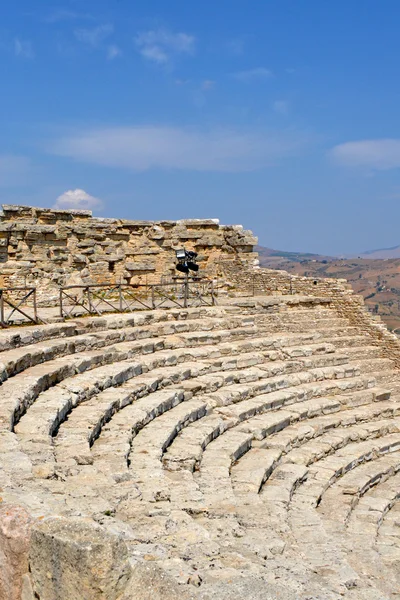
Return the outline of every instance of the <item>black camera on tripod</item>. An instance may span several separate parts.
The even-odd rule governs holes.
[[[184,249],[180,249],[176,251],[176,258],[178,262],[176,266],[177,270],[188,275],[190,271],[198,272],[199,266],[195,263],[198,255],[195,251],[187,251]]]

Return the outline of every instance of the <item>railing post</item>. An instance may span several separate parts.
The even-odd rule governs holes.
[[[59,304],[60,316],[63,320],[64,317],[63,310],[63,300],[62,295],[63,293],[62,288],[60,285],[59,294]]]
[[[3,290],[0,290],[0,313],[1,325],[3,326],[7,325],[5,324],[4,311],[4,305]]]
[[[184,288],[184,306],[186,309],[188,305],[189,291],[189,282],[188,275],[187,273],[185,277]]]
[[[89,311],[91,313],[93,312],[92,307],[91,299],[90,286],[87,286],[86,291],[87,291],[87,295]]]
[[[215,305],[214,288],[214,280],[211,280],[211,293],[212,301],[212,305]]]
[[[120,282],[119,287],[119,309],[121,313],[123,309],[122,289],[122,285]]]
[[[33,295],[33,300],[34,316],[35,322],[37,325],[38,321],[37,305],[36,288],[34,288]]]
[[[155,298],[154,285],[152,285],[151,288],[151,296],[152,308],[155,309]]]

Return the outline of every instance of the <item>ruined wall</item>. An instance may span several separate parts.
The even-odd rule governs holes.
[[[231,261],[222,261],[221,266],[230,289],[237,295],[245,295],[250,296],[278,294],[300,294],[308,296],[326,297],[330,299],[330,304],[337,312],[341,316],[348,319],[351,325],[359,329],[360,333],[369,335],[371,339],[371,345],[381,346],[384,356],[394,361],[396,367],[400,369],[400,341],[398,337],[389,331],[379,316],[372,315],[367,309],[362,296],[355,294],[350,284],[345,279],[323,278],[310,278],[291,274],[285,271],[260,268],[242,269],[239,262]]]
[[[0,218],[0,287],[32,285],[38,287],[39,301],[50,302],[56,299],[58,286],[88,283],[148,283],[159,282],[162,276],[169,277],[176,274],[175,265],[175,250],[182,247],[199,253],[198,261],[203,275],[218,276],[221,257],[227,260],[235,258],[238,263],[246,267],[253,265],[257,255],[253,253],[253,247],[257,242],[252,233],[244,230],[240,225],[228,226],[219,225],[218,220],[140,221],[92,217],[91,211],[58,210],[9,205],[3,205],[3,213]]]

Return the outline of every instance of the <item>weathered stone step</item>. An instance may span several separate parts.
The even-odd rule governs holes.
[[[157,365],[153,364],[146,357],[142,357],[141,362],[125,361],[97,368],[82,374],[65,379],[62,383],[54,387],[46,393],[42,393],[25,416],[15,428],[17,433],[31,435],[36,426],[37,435],[54,435],[62,421],[61,416],[65,417],[70,409],[94,396],[103,390],[120,386],[134,377],[134,393],[132,390],[132,400],[135,394],[148,393],[155,389],[181,381],[191,376],[195,377],[201,373],[210,371],[212,367],[208,363],[194,362],[188,362],[174,366],[168,366],[167,355],[163,354],[164,366],[160,356],[156,361]],[[43,428],[39,427],[40,423],[40,415],[44,415]],[[230,372],[229,377],[235,377]],[[150,371],[149,364],[153,367]]]
[[[384,522],[386,516],[400,498],[400,473],[398,471],[384,480],[379,480],[379,485],[368,490],[368,493],[359,499],[356,506],[352,507],[352,511],[348,523],[348,528],[350,532],[357,532],[357,535],[365,535],[373,538],[374,542],[381,533],[381,528]],[[396,534],[396,528],[393,526],[392,535]]]
[[[368,358],[366,359],[355,359],[354,362],[359,366],[361,373],[380,373],[378,372],[386,373],[390,372],[392,374],[395,370],[393,361],[387,358]]]
[[[199,419],[206,414],[207,406],[205,402],[200,399],[194,399],[186,402],[165,413],[157,419],[151,421],[149,425],[140,430],[132,442],[130,452],[128,456],[128,462],[133,480],[140,489],[142,500],[152,502],[160,500],[166,501],[170,499],[170,487],[171,483],[165,476],[162,466],[162,458],[163,454],[179,432],[190,423]]]
[[[362,442],[369,439],[379,438],[390,433],[400,433],[400,420],[396,417],[393,418],[367,422],[350,426],[345,428],[336,428],[325,433],[305,443],[287,454],[285,461],[300,464],[304,464],[308,466],[317,462],[343,448],[357,440],[361,443]]]
[[[263,441],[250,450],[237,464],[232,466],[231,474],[235,492],[242,495],[257,494],[260,490],[263,484],[269,477],[280,459],[287,455],[293,454],[293,448],[299,448],[308,441],[318,439],[330,430],[335,436],[336,429],[344,426],[351,428],[353,424],[364,423],[400,415],[400,404],[397,408],[390,402],[383,402],[376,405],[344,411],[334,412],[328,415],[320,416],[326,408],[322,399],[318,399],[321,403],[319,413],[313,406],[316,416],[304,419],[304,412],[299,418],[299,412],[293,412],[293,407],[289,407],[284,411],[279,411],[251,419],[244,424],[248,430],[253,432],[253,439]],[[255,467],[255,474],[248,468],[251,463]],[[262,459],[265,455],[266,461],[265,465],[257,460]],[[245,459],[244,466],[241,462]],[[335,407],[330,406],[329,410]],[[301,404],[298,409],[302,409]],[[240,477],[235,476],[239,473]],[[315,405],[315,401],[311,401]]]
[[[377,525],[380,520],[374,522],[370,519],[365,519],[365,512],[360,505],[364,497],[372,489],[380,490],[381,484],[394,476],[400,471],[400,454],[396,452],[392,455],[387,455],[371,462],[362,464],[356,469],[342,476],[335,485],[331,486],[325,493],[318,509],[319,513],[329,522],[328,530],[334,528],[336,532],[343,531],[347,526],[350,533],[373,533],[375,538],[377,531]],[[388,510],[388,502],[383,500],[383,511]],[[368,523],[373,526],[368,529]],[[384,518],[382,512],[380,518]]]
[[[73,410],[68,419],[61,428],[63,433],[62,439],[64,439],[69,429],[71,432],[76,444],[84,445],[85,441],[92,443],[99,434],[101,430],[102,425],[108,421],[114,413],[121,409],[124,405],[119,401],[112,404],[112,410],[110,410],[108,398],[104,406],[100,398],[96,396]],[[35,415],[28,415],[28,418],[24,419],[21,427],[17,427],[16,430],[19,434],[23,433],[33,435],[35,430],[37,431],[38,424],[44,420],[39,414],[48,412],[41,406],[40,399],[36,402],[35,409]],[[223,370],[220,372],[214,371],[214,367],[221,368],[219,362],[210,361],[204,365],[210,365],[209,374],[221,377]],[[190,377],[194,377],[201,372],[201,363],[196,362],[197,368],[189,363],[184,364],[184,366],[191,366]],[[321,372],[318,370],[310,371],[310,377],[314,376],[321,377]],[[271,373],[260,371],[257,376],[264,378],[268,377]],[[246,369],[248,365],[245,359],[246,355],[242,355],[243,364],[243,368]],[[67,411],[64,407],[60,412],[58,407],[58,415],[66,415]],[[329,373],[324,370],[323,375],[329,377]],[[46,419],[44,427],[48,428],[48,422]],[[135,380],[136,385],[140,381],[140,377]],[[56,427],[53,422],[51,426],[54,430]],[[236,378],[240,377],[240,372],[237,372]],[[339,371],[335,370],[333,374],[337,375]],[[151,361],[152,355],[146,361]],[[244,377],[247,377],[246,372],[243,373]],[[130,401],[135,397],[132,395]],[[156,364],[152,366],[156,369]],[[62,443],[59,438],[58,443]],[[128,399],[123,400],[127,403]],[[229,383],[229,374],[227,383]],[[60,426],[60,420],[57,425]]]
[[[312,437],[340,424],[348,425],[354,422],[398,415],[400,411],[400,404],[383,402],[389,398],[390,393],[372,387],[345,396],[319,397],[285,406],[284,410],[262,413],[246,421],[239,418],[228,418],[218,413],[212,413],[194,426],[189,427],[181,433],[164,457],[164,464],[169,470],[188,469],[192,471],[199,465],[203,451],[212,441],[231,427],[237,427],[244,431],[253,432],[253,440],[264,440],[266,437],[265,448],[278,448],[286,453],[301,440],[305,441]],[[381,400],[381,403],[362,409],[348,410],[329,416],[344,407],[351,405],[357,397],[356,406],[363,396],[363,405]],[[308,426],[308,422],[304,423],[307,419],[312,419],[312,425]],[[278,436],[272,435],[275,430],[280,432]],[[320,419],[320,415],[329,415]],[[299,425],[290,425],[299,422]]]
[[[207,446],[203,454],[197,481],[206,498],[211,494],[215,496],[216,490],[220,490],[218,503],[225,497],[233,501],[233,495],[231,473],[232,464],[239,459],[250,450],[254,437],[262,438],[283,428],[290,422],[290,414],[283,410],[281,415],[277,413],[269,415],[269,422],[264,423],[264,427],[258,428],[258,434],[254,430],[252,421],[247,422],[245,427],[238,427],[230,429]],[[335,429],[332,433],[324,434],[317,441],[313,440],[307,444],[317,448],[323,448],[323,454],[317,452],[308,460],[298,460],[298,456],[293,456],[297,451],[290,452],[283,460],[284,464],[292,463],[307,466],[314,461],[335,451],[354,439],[354,433],[361,430],[361,426],[354,426],[346,430]],[[389,423],[387,421],[364,425],[366,429],[363,439],[384,435],[389,431],[400,431],[399,426],[400,421],[393,420]],[[257,481],[258,491],[273,471],[281,457],[280,450],[269,448],[267,465],[261,481]]]
[[[65,338],[38,342],[38,343],[13,349],[0,354],[0,380],[4,380],[38,364],[68,355],[109,347],[117,349],[122,342],[129,342],[151,338],[162,338],[154,340],[154,344],[165,344],[165,337],[185,332],[196,331],[202,328],[212,331],[216,329],[221,332],[219,336],[224,335],[229,338],[233,334],[232,330],[239,327],[242,333],[244,318],[239,317],[232,319],[214,318],[206,321],[196,320],[174,321],[158,323],[144,327],[132,327],[114,330],[107,330]],[[137,341],[138,354],[141,350],[141,344]],[[229,325],[228,331],[223,330]],[[249,333],[255,332],[253,328]]]
[[[359,334],[359,331],[355,331],[353,335],[344,334],[339,336],[338,333],[339,332],[331,330],[327,332],[324,332],[323,339],[325,339],[331,343],[335,346],[336,350],[344,351],[343,348],[350,348],[355,347],[359,348],[369,344],[369,339]]]
[[[209,351],[207,346],[199,349],[189,350],[184,348],[176,351],[166,350],[161,350],[140,358],[136,364],[135,375],[160,367],[182,363],[186,360],[203,358],[209,368],[204,367],[204,372],[211,373],[218,371],[240,369],[262,363],[264,359],[263,354],[251,353],[242,353],[230,357],[226,356],[222,359],[206,359]],[[15,429],[20,433],[26,432],[40,431],[41,435],[53,434],[68,413],[76,404],[74,398],[66,399],[66,392],[64,388],[69,380],[65,378],[65,385],[62,386],[60,401],[57,398],[57,390],[53,389],[50,393],[43,392],[34,404],[34,411],[30,410],[29,416],[20,418],[21,425]],[[264,366],[258,376],[263,377],[273,376],[277,373],[294,372],[314,363],[312,358],[282,362],[276,361],[271,363],[271,367]],[[333,354],[317,357],[317,364],[324,362],[328,363],[345,362],[345,357],[337,357]],[[119,344],[119,355],[125,359],[131,350],[131,345]],[[88,375],[83,377],[72,377],[71,384],[79,387],[80,378],[84,380],[92,377]],[[98,362],[103,362],[101,353],[92,356]],[[98,369],[94,369],[94,377],[99,374]],[[85,359],[85,366],[91,366]],[[66,374],[71,375],[70,369]],[[52,408],[51,414],[47,411]],[[136,351],[136,345],[132,352]],[[236,348],[240,350],[240,345]],[[111,362],[108,357],[107,362]],[[29,422],[28,429],[26,423]]]
[[[379,346],[374,346],[362,345],[364,346],[356,347],[351,346],[349,347],[341,347],[339,351],[349,356],[349,359],[354,360],[360,359],[381,358],[382,356],[382,348]]]
[[[318,572],[324,569],[327,563],[335,566],[329,573],[329,580],[333,576],[337,582],[343,584],[343,590],[349,587],[351,582],[356,585],[362,598],[363,591],[362,587],[364,579],[362,573],[358,574],[354,569],[349,570],[349,565],[346,560],[336,537],[329,529],[325,530],[325,524],[330,525],[315,508],[323,499],[323,495],[329,487],[338,481],[341,476],[367,461],[371,464],[382,456],[399,451],[399,434],[395,434],[373,440],[350,445],[309,468],[307,479],[303,484],[299,486],[292,496],[289,513],[280,513],[281,518],[285,519],[289,515],[290,527],[300,551],[314,569]],[[382,597],[376,589],[376,597]],[[272,505],[268,504],[268,511]],[[268,485],[263,487],[268,490]]]
[[[201,307],[182,309],[157,310],[141,311],[133,313],[104,315],[100,317],[91,317],[79,318],[63,323],[50,324],[29,326],[6,330],[0,332],[0,351],[4,351],[38,342],[64,337],[71,337],[96,331],[117,330],[132,327],[137,327],[170,320],[203,319],[209,317],[213,318],[227,317],[231,315],[239,316],[242,312],[239,306]]]
[[[380,436],[378,430],[378,437],[371,434],[371,438],[360,442],[351,442],[351,441],[328,456],[319,460],[315,457],[316,462],[312,460],[308,468],[309,475],[307,481],[297,493],[296,498],[298,505],[304,504],[316,507],[321,503],[324,493],[346,473],[356,468],[361,464],[365,462],[374,460],[386,454],[400,451],[400,433],[387,433]],[[375,424],[371,424],[373,429]]]
[[[375,380],[367,376],[356,376],[343,379],[335,379],[335,372],[328,372],[325,381],[319,378],[321,374],[319,370],[289,375],[284,379],[276,377],[264,382],[256,382],[253,386],[253,397],[238,404],[234,404],[225,408],[221,402],[222,407],[217,409],[218,413],[226,417],[244,420],[254,416],[259,413],[289,405],[304,400],[308,400],[315,397],[340,394],[374,387]],[[230,390],[225,390],[228,395]]]

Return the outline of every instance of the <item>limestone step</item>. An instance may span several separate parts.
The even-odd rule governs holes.
[[[83,445],[88,440],[92,443],[101,430],[102,425],[108,421],[112,416],[116,412],[122,408],[121,402],[117,401],[112,404],[113,408],[110,410],[108,397],[103,405],[102,398],[97,396],[92,399],[79,406],[72,411],[68,419],[62,427],[63,440],[69,431],[77,444],[80,437],[79,445]],[[40,414],[49,414],[44,409],[40,400],[35,403],[35,414],[21,420],[23,425],[16,428],[17,433],[33,435],[38,426],[43,419]],[[241,376],[247,377],[247,361],[244,360],[245,355],[241,355],[244,361],[243,373],[229,370],[228,379],[224,378],[223,381],[229,381],[231,372],[236,380],[240,380]],[[224,371],[218,372],[213,372],[213,366],[222,367],[218,362],[211,361],[204,363],[204,370],[207,370],[207,365],[212,366],[208,370],[212,376],[223,377]],[[198,362],[191,365],[188,363],[184,363],[185,366],[191,366],[190,377],[194,377],[201,372],[201,367],[202,363]],[[270,373],[261,371],[258,373],[254,370],[249,372],[261,378],[269,377]],[[321,377],[321,373],[319,369],[309,371],[309,377]],[[61,411],[58,404],[58,411],[57,415],[65,415],[68,411],[63,407]],[[330,372],[324,370],[323,375],[329,378]],[[48,428],[48,422],[46,419],[44,427]],[[151,360],[152,355],[147,360],[148,365]],[[338,375],[338,371],[334,370],[335,377]],[[54,423],[50,428],[55,429]],[[128,403],[127,398],[123,402]],[[80,434],[76,433],[80,430]]]
[[[389,501],[378,528],[378,533],[375,546],[381,559],[385,565],[393,567],[394,578],[398,584],[399,578],[399,568],[400,554],[399,550],[400,546],[399,542],[400,538],[399,526],[400,518],[399,485],[399,476],[397,475],[395,479],[395,484],[392,488],[391,496],[389,500],[389,492],[387,495]]]
[[[392,417],[394,418],[375,421],[372,421],[343,428],[338,427],[319,436],[305,443],[301,446],[288,453],[285,460],[299,464],[304,464],[308,466],[315,463],[325,457],[336,452],[339,448],[343,448],[355,440],[363,441],[369,439],[378,438],[390,433],[398,433],[400,421],[397,417]]]
[[[132,327],[114,330],[97,331],[93,333],[72,336],[65,338],[43,341],[9,350],[1,353],[0,380],[4,380],[30,367],[59,357],[102,348],[117,345],[121,342],[128,342],[150,338],[160,338],[184,332],[196,331],[200,328],[204,328],[210,331],[217,329],[221,331],[220,336],[224,334],[228,337],[231,329],[242,328],[244,320],[241,316],[234,319],[226,319],[216,318],[205,321],[197,320],[189,320],[154,324],[144,327]],[[225,332],[223,328],[229,325],[229,329]],[[163,338],[157,343],[164,343]],[[138,353],[140,348],[138,343]]]
[[[101,435],[99,439],[93,444],[93,455],[96,456],[99,447],[106,447],[102,443],[103,438],[109,442],[113,439],[118,443],[118,439],[126,448],[126,445],[132,437],[132,432],[137,429],[136,421],[141,412],[136,411],[136,402],[123,410],[118,415],[114,415],[110,422],[106,427],[104,432],[105,438]],[[201,432],[199,441],[200,443],[200,453],[207,442],[216,437],[223,430],[234,425],[235,421],[216,415],[207,416],[198,422]],[[124,424],[127,418],[130,427],[124,428],[124,436],[121,437],[121,419]],[[365,385],[369,383],[369,380],[364,380],[360,379],[360,384]],[[193,460],[189,451],[187,459]],[[293,399],[293,393],[289,393],[289,398]],[[247,391],[253,394],[255,390],[251,391],[251,388]],[[183,435],[184,445],[187,438]],[[209,404],[209,399],[207,396],[207,404]],[[315,394],[318,390],[313,390]],[[203,420],[205,424],[203,429]],[[341,390],[340,386],[337,390]],[[89,432],[85,431],[86,435]],[[304,395],[304,388],[302,392]],[[189,427],[187,431],[192,428]]]
[[[213,494],[215,499],[216,490],[220,490],[220,501],[224,498],[234,498],[231,483],[231,473],[236,467],[231,465],[238,460],[240,465],[240,458],[249,451],[256,434],[250,419],[245,428],[238,427],[230,429],[207,446],[203,454],[197,481],[201,489],[208,488],[208,494]],[[361,429],[361,426],[354,426],[346,430],[336,429],[330,434],[323,434],[320,441],[307,443],[313,447],[323,447],[324,453],[319,455],[317,450],[310,460],[299,460],[292,455],[297,451],[290,452],[283,460],[284,464],[292,463],[306,466],[335,451],[354,439],[354,432]],[[364,439],[371,437],[378,437],[389,432],[398,432],[400,421],[394,419],[389,422],[368,423],[365,427]],[[270,420],[260,432],[261,438],[282,428],[290,421],[290,414],[281,414],[270,415]],[[261,481],[257,481],[258,490],[273,470],[281,456],[281,450],[269,448],[267,454],[267,465]],[[214,467],[218,467],[217,472],[214,472]],[[258,457],[257,448],[255,456]],[[241,481],[244,477],[242,472]]]
[[[344,426],[349,428],[354,424],[368,422],[368,424],[379,419],[400,415],[400,404],[397,408],[390,402],[383,402],[378,405],[336,412],[323,416],[317,416],[303,420],[297,421],[298,413],[293,411],[291,406],[285,411],[278,411],[267,416],[275,418],[276,422],[275,428],[272,418],[270,423],[263,421],[264,417],[253,419],[247,422],[249,427],[253,432],[253,440],[266,440],[254,447],[254,441],[252,449],[231,468],[231,475],[235,493],[244,496],[258,494],[262,486],[272,473],[279,460],[290,453],[295,448],[299,448],[308,441],[317,439],[326,432],[332,431],[334,435],[337,429]],[[250,465],[254,467],[255,471],[251,470]],[[265,464],[261,461],[265,458]]]
[[[207,404],[199,398],[185,402],[152,421],[137,434],[133,439],[128,457],[128,463],[133,480],[140,490],[142,498],[146,501],[170,500],[170,483],[163,472],[162,459],[163,454],[181,429],[205,415],[207,410]]]
[[[296,501],[298,506],[305,504],[309,506],[317,506],[321,503],[324,493],[342,476],[346,473],[356,468],[361,464],[367,461],[372,461],[386,454],[400,451],[400,433],[388,433],[385,435],[379,436],[373,436],[365,441],[349,443],[338,449],[332,454],[319,460],[315,456],[315,461],[311,460],[308,469],[308,479],[296,496]],[[374,424],[370,425],[374,428]]]
[[[345,354],[348,355],[350,360],[365,359],[374,358],[378,358],[382,357],[382,348],[379,346],[371,346],[365,345],[358,347],[341,347],[340,351]]]
[[[376,502],[374,506],[380,506],[382,510],[378,521],[372,520],[368,514],[371,504],[374,505],[368,492],[373,488],[380,492],[382,482],[386,482],[400,471],[400,454],[396,451],[393,455],[389,454],[371,462],[364,463],[354,470],[345,474],[337,481],[336,485],[331,486],[325,493],[318,509],[320,514],[334,525],[335,532],[343,531],[346,527],[349,533],[366,535],[371,534],[375,537],[377,533],[377,525],[393,499],[388,503],[386,499]],[[368,507],[367,514],[364,507]],[[329,531],[333,530],[330,526]]]
[[[327,575],[323,575],[343,583],[343,589],[356,585],[361,597],[363,593],[362,587],[364,579],[362,571],[358,573],[346,560],[337,537],[325,529],[325,524],[329,524],[315,508],[323,499],[323,493],[342,476],[367,461],[374,461],[391,452],[398,452],[399,448],[399,434],[394,434],[366,442],[356,443],[336,452],[334,456],[322,460],[316,465],[309,467],[306,481],[300,485],[292,495],[289,513],[281,513],[281,518],[285,518],[285,514],[289,514],[290,528],[299,550],[312,567],[318,572],[326,572],[326,565],[332,565]],[[377,589],[375,597],[381,597]],[[268,503],[268,510],[272,506]]]
[[[312,371],[289,375],[285,378],[271,378],[261,382],[254,382],[251,397],[247,400],[224,408],[226,402],[221,393],[214,395],[214,402],[218,402],[221,407],[217,407],[217,412],[227,418],[235,418],[239,420],[245,420],[257,414],[313,398],[322,396],[342,394],[359,390],[363,390],[374,387],[375,379],[368,376],[357,376],[341,379],[334,379],[335,371],[328,373],[325,381],[318,378],[321,374],[319,370],[310,370]],[[230,390],[226,390],[225,394],[229,394]]]
[[[263,377],[272,376],[276,373],[294,372],[316,364],[330,364],[343,363],[347,358],[331,354],[319,356],[315,359],[309,358],[283,362],[275,361],[268,367],[262,364],[265,358],[262,353],[243,353],[229,357],[209,359],[208,354],[212,352],[212,346],[198,349],[188,350],[184,349],[173,351],[159,350],[138,360],[136,372],[141,366],[141,372],[145,372],[164,365],[177,364],[192,359],[204,359],[209,366],[204,372],[231,370],[259,364],[264,372],[259,375]],[[36,418],[40,418],[39,413],[43,412],[42,419],[47,412],[49,398],[53,406],[57,411],[52,423],[46,428],[51,435],[75,403],[70,401],[67,407],[54,400],[55,393],[42,395],[42,399],[36,400],[34,413]],[[119,349],[111,354],[113,359],[120,357],[124,360],[131,352],[136,353],[136,344],[132,345],[122,343],[117,345]],[[109,353],[104,354],[100,353],[92,355],[93,364],[88,364],[86,355],[84,363],[86,367],[96,366],[96,362],[111,362]],[[23,423],[27,421],[22,414],[19,420],[23,422],[20,428],[16,427],[18,432],[23,433]],[[35,426],[31,419],[30,431],[36,427]],[[79,358],[79,354],[75,357],[75,369]],[[79,383],[79,377],[73,379],[72,383]],[[240,344],[233,349],[240,350]],[[70,367],[74,367],[74,363],[68,363]],[[67,370],[67,375],[71,375],[71,371]],[[100,372],[95,368],[95,374]],[[20,412],[26,412],[25,411],[21,407]],[[61,396],[65,396],[64,389]],[[55,363],[49,363],[49,367]]]
[[[400,473],[397,471],[385,480],[380,479],[379,484],[371,489],[359,499],[355,507],[352,508],[352,512],[348,521],[348,527],[350,532],[356,530],[358,535],[372,535],[374,543],[381,532],[382,526],[384,525],[386,516],[400,498]],[[388,531],[390,535],[395,535],[397,529],[394,527],[392,532]]]
[[[100,317],[87,317],[61,323],[27,326],[0,331],[0,352],[42,341],[84,334],[95,331],[115,330],[146,325],[153,323],[171,320],[186,320],[187,318],[198,319],[213,317],[217,318],[232,315],[239,315],[243,312],[240,307],[233,305],[221,307],[203,307],[180,309],[142,311],[133,313],[104,315]]]

